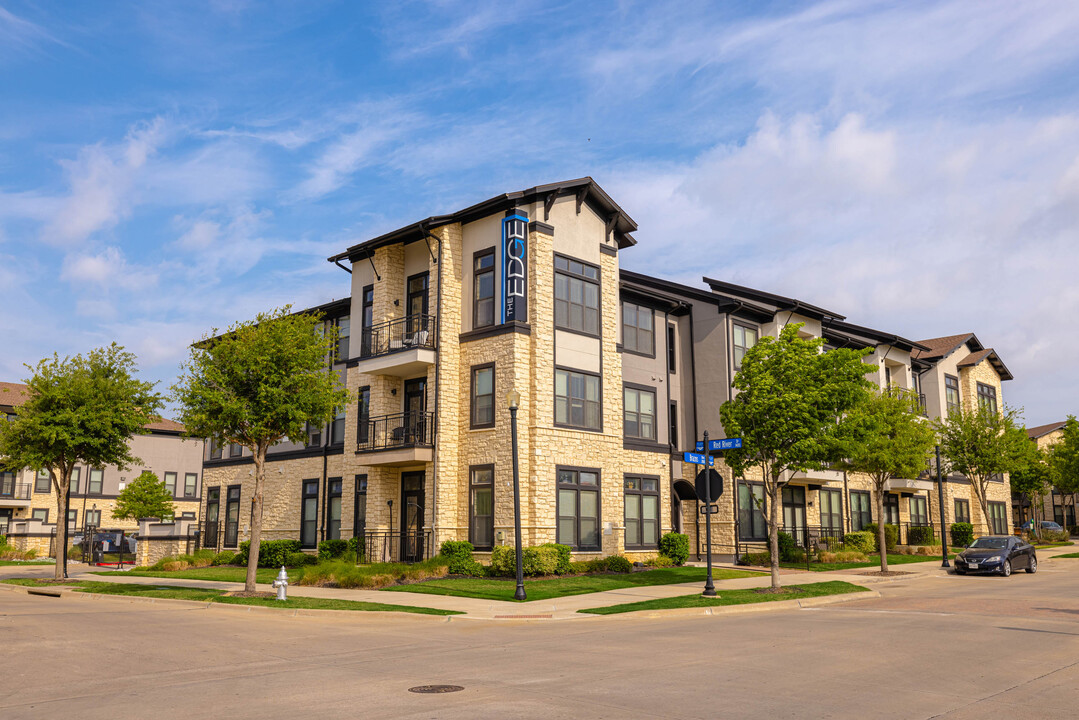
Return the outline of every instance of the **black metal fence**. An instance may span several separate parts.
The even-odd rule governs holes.
[[[122,530],[103,530],[93,526],[86,526],[81,536],[76,535],[73,539],[81,551],[81,559],[83,563],[97,565],[114,565],[121,567],[126,564],[134,564],[136,560],[136,539],[134,535]]]
[[[219,521],[205,521],[203,525],[203,530],[201,534],[201,547],[215,550],[218,548],[219,530]]]
[[[394,532],[365,532],[364,537],[365,544],[363,554],[359,561],[367,563],[396,562],[411,563],[433,557],[433,536],[432,531],[418,531]]]
[[[436,324],[434,315],[416,314],[392,320],[364,329],[361,335],[361,348],[360,357],[365,358],[416,348],[436,349]]]
[[[365,451],[433,445],[435,427],[434,412],[406,412],[371,418],[360,428],[358,450]]]

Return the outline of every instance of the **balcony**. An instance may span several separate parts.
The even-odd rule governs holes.
[[[360,360],[357,366],[360,372],[401,377],[406,377],[422,373],[436,361],[436,323],[435,316],[420,314],[392,320],[364,329],[361,334]]]
[[[362,462],[367,465],[400,467],[432,461],[435,429],[434,412],[402,413],[371,418],[360,423],[357,452],[363,454]]]
[[[793,472],[788,484],[794,486],[803,486],[812,487],[828,485],[832,483],[842,483],[843,479],[843,475],[841,471],[829,469],[811,470]]]
[[[920,411],[923,417],[928,417],[927,400],[925,393],[919,393],[918,398],[919,405]]]
[[[32,485],[29,483],[15,483],[13,477],[0,482],[0,507],[29,507],[32,493]]]

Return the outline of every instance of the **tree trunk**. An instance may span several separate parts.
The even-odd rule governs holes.
[[[982,519],[985,526],[986,534],[992,534],[990,515],[988,511],[987,488],[988,479],[977,478],[970,478],[971,485],[982,512]]]
[[[71,468],[62,468],[59,479],[54,471],[50,469],[54,484],[54,488],[57,494],[57,501],[58,515],[56,521],[56,545],[54,549],[55,560],[54,571],[54,577],[57,581],[67,578],[67,563],[68,524],[67,520],[68,510],[68,490],[70,486]]]
[[[768,522],[769,534],[771,586],[774,590],[780,588],[778,536],[777,497],[779,493],[774,480],[769,488],[767,488],[769,497],[769,518]]]
[[[249,542],[249,553],[245,588],[245,592],[254,592],[256,588],[256,581],[260,544],[263,509],[263,495],[266,448],[261,445],[256,447],[254,459],[255,471],[255,486],[251,508],[251,532]]]
[[[878,523],[878,547],[880,559],[880,566],[882,574],[888,572],[888,566],[886,536],[886,531],[884,519],[884,503],[883,499],[885,491],[885,485],[887,478],[883,480],[878,480],[876,484],[877,486],[876,500]]]

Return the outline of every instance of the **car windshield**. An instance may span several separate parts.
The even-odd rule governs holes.
[[[1006,547],[1007,542],[1007,538],[991,537],[983,537],[975,540],[970,546],[971,548],[982,549],[1002,549]]]

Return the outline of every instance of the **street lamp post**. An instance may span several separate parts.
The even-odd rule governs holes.
[[[716,592],[713,581],[712,556],[711,512],[713,499],[711,495],[711,480],[708,462],[711,456],[709,449],[709,437],[707,429],[703,434],[703,448],[705,455],[705,463],[703,472],[706,479],[704,485],[706,518],[707,570],[706,583],[702,595],[706,597],[716,597]]]
[[[938,490],[939,504],[939,511],[941,526],[942,556],[942,568],[946,568],[950,567],[948,559],[948,547],[945,524],[945,514],[942,471],[941,464],[940,446],[938,444],[935,449]]]
[[[506,397],[510,412],[511,420],[513,485],[514,489],[514,518],[516,569],[516,579],[517,583],[514,598],[519,601],[523,601],[527,599],[523,583],[522,542],[520,506],[517,419],[517,412],[521,394],[512,389]]]

